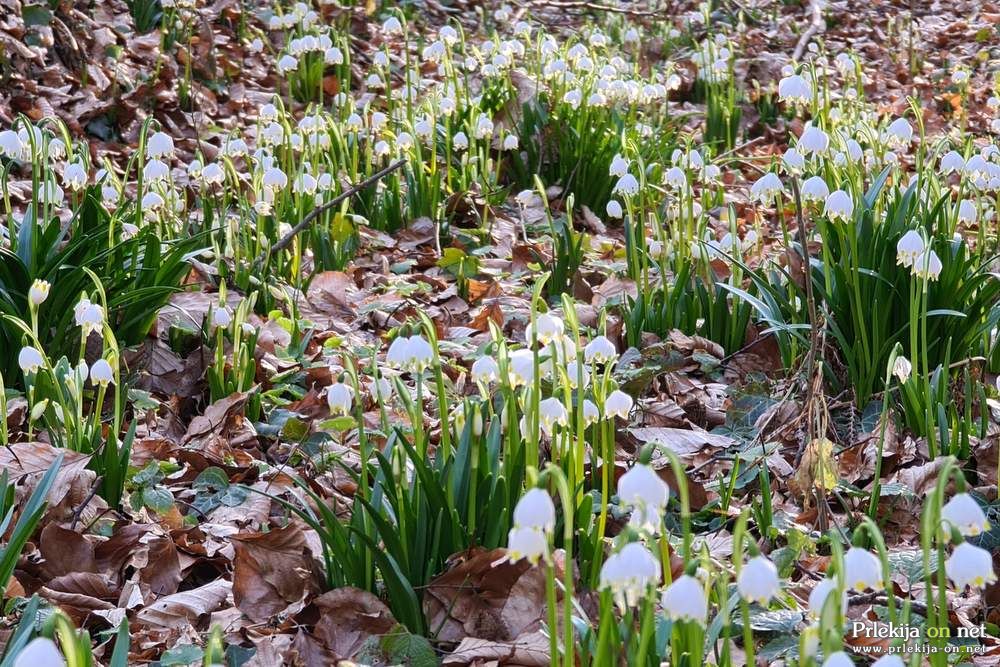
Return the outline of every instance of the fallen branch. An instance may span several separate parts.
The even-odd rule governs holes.
[[[800,37],[793,52],[792,59],[799,62],[809,43],[815,35],[825,29],[825,24],[822,17],[823,0],[811,0],[809,9],[810,13],[810,22],[808,27]]]
[[[255,262],[254,268],[258,269],[271,257],[282,251],[290,244],[297,234],[309,226],[318,217],[325,212],[372,185],[401,167],[406,163],[406,159],[400,159],[340,194],[331,200],[316,207],[311,211],[284,236],[268,250],[261,254]]]

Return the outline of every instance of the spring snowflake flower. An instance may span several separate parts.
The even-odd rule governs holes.
[[[519,146],[519,141],[517,135],[511,134],[507,134],[503,141],[502,147],[504,151],[509,151],[516,150]]]
[[[353,404],[354,391],[352,387],[346,384],[338,382],[329,386],[326,394],[328,405],[332,416],[349,415]]]
[[[460,131],[453,136],[452,141],[453,147],[457,150],[461,151],[467,149],[469,145],[469,141],[467,136],[464,132]]]
[[[778,89],[779,101],[804,104],[811,102],[813,96],[811,86],[802,76],[794,74],[783,78],[779,82]]]
[[[514,527],[509,532],[508,538],[507,557],[511,562],[516,562],[526,558],[533,565],[546,555],[548,550],[548,540],[544,532],[530,527]]]
[[[617,492],[622,502],[632,508],[631,524],[638,529],[654,533],[658,532],[662,524],[662,518],[669,496],[669,488],[648,465],[637,463],[619,479]]]
[[[813,176],[803,182],[801,191],[804,199],[808,201],[825,201],[830,192],[829,188],[821,176]]]
[[[485,114],[480,114],[477,120],[474,134],[477,139],[484,139],[492,136],[494,129],[494,125],[491,119]]]
[[[166,179],[169,175],[170,170],[168,165],[163,161],[153,158],[143,167],[143,178],[149,182],[154,182]]]
[[[695,577],[685,574],[675,580],[664,592],[661,599],[661,604],[668,617],[673,621],[692,621],[704,626],[706,622],[708,613],[708,602],[702,585]]]
[[[146,158],[159,159],[173,156],[174,150],[174,143],[172,138],[166,133],[159,131],[149,137],[146,144]]]
[[[605,412],[608,417],[619,417],[626,420],[633,406],[633,400],[631,396],[619,390],[616,390],[607,396],[605,403]]]
[[[958,204],[958,213],[957,217],[959,222],[969,223],[973,223],[977,220],[978,214],[976,205],[972,200],[964,199]]]
[[[114,374],[113,369],[110,364],[106,359],[101,358],[96,361],[90,369],[89,375],[91,383],[104,387],[113,382]]]
[[[201,170],[201,179],[204,184],[209,186],[214,185],[221,185],[224,181],[225,173],[222,167],[217,163],[210,163]]]
[[[911,269],[914,276],[929,281],[938,279],[943,268],[943,264],[934,250],[928,248],[919,256],[915,259]]]
[[[563,338],[565,328],[562,319],[549,313],[543,313],[536,318],[537,336],[538,342],[541,346],[546,347],[552,342]],[[525,329],[525,340],[529,345],[533,343],[534,333],[530,323]]]
[[[228,328],[232,322],[232,314],[226,305],[221,305],[212,310],[212,323],[214,328]]]
[[[916,230],[908,230],[900,239],[897,243],[897,264],[907,267],[911,267],[919,256],[922,255],[925,249],[925,243],[922,236]]]
[[[609,169],[609,176],[620,177],[625,176],[628,172],[630,161],[619,154],[616,154],[611,163]]]
[[[613,343],[604,334],[596,337],[585,346],[584,353],[584,357],[587,363],[603,364],[615,361],[617,358],[617,352]]]
[[[829,149],[829,136],[822,129],[812,126],[808,126],[803,132],[796,144],[797,150],[804,155],[811,155],[809,154],[822,155]]]
[[[266,170],[262,178],[262,183],[264,187],[272,191],[277,191],[282,190],[287,186],[288,180],[287,176],[279,167],[272,167]]]
[[[81,327],[83,337],[86,338],[94,331],[100,332],[104,323],[104,312],[102,307],[93,303],[88,298],[82,298],[75,307],[74,312],[76,324]]]
[[[445,43],[449,45],[455,45],[459,40],[459,35],[456,29],[448,24],[440,28],[438,34],[439,38]]]
[[[86,185],[88,178],[87,170],[82,162],[75,162],[66,165],[63,175],[63,181],[67,188],[73,191],[77,191],[81,189]]]
[[[493,358],[488,356],[483,356],[476,360],[471,367],[471,376],[474,381],[486,384],[491,384],[499,380],[500,372],[499,366]]]
[[[530,384],[534,379],[534,354],[531,350],[525,349],[521,349],[510,353],[508,357],[509,383],[514,387]]]
[[[767,203],[784,194],[784,188],[778,176],[771,171],[754,182],[750,189],[751,198]]]
[[[942,175],[946,175],[952,172],[963,173],[966,163],[962,155],[956,151],[952,150],[945,154],[940,161],[940,170]]]
[[[609,217],[615,219],[621,219],[623,216],[623,209],[621,204],[615,200],[609,200],[606,206],[606,212]]]
[[[954,549],[952,555],[945,561],[945,571],[957,589],[961,590],[968,586],[975,588],[983,588],[986,584],[994,582],[997,578],[993,570],[991,553],[968,542],[963,542]]]
[[[18,133],[12,130],[7,130],[0,133],[0,154],[4,155],[11,159],[20,159],[22,155],[24,148]]]
[[[325,50],[324,57],[324,63],[327,65],[341,65],[344,61],[343,52],[338,48],[333,46]]]
[[[583,414],[584,424],[588,427],[598,421],[600,417],[599,409],[595,403],[589,399],[584,399],[583,408]]]
[[[600,588],[611,590],[620,608],[634,607],[650,589],[660,581],[660,563],[644,545],[638,542],[633,542],[626,545],[618,552],[608,557],[601,569],[600,576]]]
[[[632,175],[627,173],[618,179],[613,189],[613,194],[620,194],[626,196],[633,196],[638,194],[640,185],[638,180]]]
[[[844,557],[844,576],[848,587],[858,592],[862,592],[869,588],[873,590],[881,590],[884,585],[881,564],[878,558],[869,551],[856,547],[851,547]]]
[[[808,598],[809,615],[814,618],[818,618],[822,615],[823,608],[829,596],[837,590],[837,584],[834,579],[826,578],[817,583],[811,592]],[[843,600],[840,609],[843,610],[847,608],[847,594],[845,589],[843,596]]]
[[[35,279],[29,289],[29,300],[33,305],[37,306],[43,303],[48,297],[51,286],[49,282],[39,279]]]
[[[780,590],[780,582],[775,565],[764,556],[760,555],[749,560],[741,570],[737,583],[737,587],[742,597],[748,601],[754,601],[765,606]]]
[[[403,27],[399,19],[395,16],[391,16],[382,23],[382,30],[383,34],[388,36],[402,34],[403,30]]]
[[[44,359],[40,352],[35,348],[30,346],[25,346],[20,351],[18,358],[18,364],[24,373],[32,373],[37,371],[44,363]]]
[[[841,219],[839,220],[847,221],[851,219],[854,208],[853,200],[849,194],[842,190],[836,190],[827,197],[824,208],[824,215],[834,220]]]
[[[391,366],[418,373],[430,366],[433,361],[433,349],[427,341],[420,335],[414,335],[409,337],[399,336],[394,339],[386,354],[386,362]]]
[[[65,667],[66,663],[55,642],[47,637],[36,637],[19,652],[13,662],[13,667]]]
[[[904,356],[900,355],[895,358],[893,365],[892,373],[896,376],[900,383],[905,383],[909,378],[912,372],[912,363]]]
[[[537,487],[528,490],[519,500],[514,509],[512,520],[513,526],[519,528],[532,528],[548,534],[554,530],[556,521],[554,505],[550,496],[545,490]]]
[[[805,168],[805,158],[795,148],[790,148],[785,151],[782,160],[784,165],[787,170],[792,173],[799,173]]]
[[[298,176],[293,183],[292,190],[294,193],[312,195],[317,191],[318,185],[317,179],[308,173],[303,173]]]
[[[942,521],[955,527],[963,536],[976,536],[990,529],[990,525],[980,505],[967,493],[959,493],[952,497],[942,508]]]
[[[666,185],[679,190],[685,188],[687,184],[687,176],[681,168],[677,167],[671,167],[664,176],[664,181]]]
[[[898,118],[890,124],[883,134],[883,141],[888,145],[895,148],[904,148],[909,146],[913,139],[913,129],[909,122],[904,118]]]
[[[845,651],[837,651],[825,659],[822,667],[854,667],[854,662]]]
[[[568,413],[565,407],[558,398],[553,397],[542,400],[539,404],[539,423],[543,431],[546,435],[551,437],[555,425],[564,426],[568,425]]]

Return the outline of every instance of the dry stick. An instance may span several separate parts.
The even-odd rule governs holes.
[[[574,9],[604,11],[612,13],[624,14],[635,17],[656,17],[665,15],[663,11],[642,10],[608,5],[582,0],[529,0],[528,4],[536,6],[561,9]]]
[[[292,241],[296,235],[310,225],[318,216],[380,180],[401,167],[406,163],[406,159],[400,159],[361,182],[353,186],[333,199],[316,207],[311,211],[283,237],[255,261],[254,268],[259,269],[266,260],[285,249]]]
[[[813,292],[811,264],[802,209],[800,192],[797,179],[793,177],[791,183],[795,200],[798,233],[804,272],[804,278],[810,322],[810,348],[807,354],[806,390],[805,403],[807,412],[811,413],[817,349],[819,342],[819,332],[815,298]],[[800,444],[794,463],[795,468],[799,466],[807,442],[812,441],[816,436],[815,427],[810,414],[807,423],[807,440]]]
[[[800,60],[810,41],[816,34],[825,29],[825,24],[822,18],[822,12],[824,0],[811,0],[809,9],[810,13],[810,22],[808,28],[800,37],[791,58],[795,61]]]

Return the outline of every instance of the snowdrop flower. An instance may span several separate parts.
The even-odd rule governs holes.
[[[20,351],[18,358],[18,364],[24,373],[31,373],[35,372],[44,364],[44,360],[41,354],[36,348],[29,346],[25,346]]]
[[[45,637],[36,637],[19,652],[13,662],[13,667],[65,667],[66,663],[53,640]]]
[[[621,219],[623,216],[623,209],[621,204],[615,200],[609,200],[606,206],[606,212],[609,217],[615,219]]]
[[[854,667],[854,662],[845,651],[837,651],[826,658],[823,663],[823,667]]]
[[[623,42],[630,44],[635,44],[639,42],[640,38],[638,30],[633,27],[627,30],[623,36]]]
[[[994,582],[997,578],[993,570],[991,554],[986,550],[963,541],[954,550],[952,554],[945,562],[945,571],[957,589],[961,590],[968,586],[975,588],[983,588],[986,584]]]
[[[563,102],[569,105],[574,110],[578,109],[582,101],[582,92],[578,89],[571,89],[564,94],[563,98]]]
[[[433,362],[433,350],[428,342],[421,335],[414,335],[409,337],[401,336],[397,337],[390,346],[387,352],[386,361],[389,365],[415,372],[421,372]]]
[[[897,264],[907,267],[911,267],[916,260],[925,251],[925,244],[922,236],[916,230],[908,230],[900,239],[897,243]]]
[[[942,508],[942,521],[951,524],[964,536],[975,536],[990,529],[990,525],[980,505],[967,493],[959,493],[952,497]]]
[[[227,306],[223,305],[220,305],[212,311],[212,322],[214,328],[228,328],[232,321],[232,315]]]
[[[439,38],[445,43],[449,45],[453,45],[457,43],[459,39],[458,31],[453,27],[449,25],[445,25],[440,28],[438,34]]]
[[[143,178],[149,182],[154,182],[166,179],[169,175],[169,168],[166,163],[158,159],[152,159],[146,163],[143,169]],[[191,173],[193,164],[200,164],[195,161],[188,168],[188,172]]]
[[[276,66],[277,70],[280,75],[285,75],[297,69],[299,63],[297,58],[289,54],[284,54],[278,61]]]
[[[609,168],[609,175],[620,178],[628,173],[629,165],[629,160],[626,159],[619,154],[616,154],[613,159]]]
[[[810,594],[808,599],[809,615],[815,618],[819,618],[822,614],[823,608],[830,594],[837,590],[837,584],[834,579],[824,578],[813,589]],[[840,609],[842,610],[846,609],[847,595],[845,590],[843,594],[843,600]]]
[[[499,380],[500,369],[496,361],[491,356],[483,356],[476,360],[471,367],[471,377],[477,382],[487,384],[491,384]]]
[[[829,146],[829,137],[824,131],[816,127],[810,126],[804,130],[796,145],[797,150],[804,155],[814,154],[820,155],[826,152]]]
[[[93,303],[88,299],[82,298],[76,306],[74,311],[76,324],[82,328],[82,334],[84,338],[88,337],[91,332],[100,331],[103,326],[104,320],[104,313],[102,307]]]
[[[113,382],[114,374],[113,370],[109,362],[106,359],[102,358],[96,361],[90,369],[90,381],[94,384],[104,387]]]
[[[965,160],[961,154],[953,150],[942,156],[940,163],[940,167],[942,175],[948,174],[954,171],[960,173],[965,170]]]
[[[81,189],[86,185],[88,178],[87,171],[82,162],[75,162],[66,165],[63,175],[64,184],[71,190],[76,191]]]
[[[529,527],[514,527],[509,532],[508,538],[507,557],[511,562],[516,562],[526,558],[533,565],[546,555],[548,550],[548,541],[546,535],[540,530]]]
[[[530,528],[546,533],[550,533],[554,530],[556,521],[554,505],[550,496],[544,489],[535,487],[527,491],[519,500],[515,507],[512,518],[513,526],[517,528]]]
[[[613,189],[613,194],[621,194],[625,196],[633,196],[639,193],[639,183],[637,179],[630,174],[627,173],[619,178]]]
[[[749,602],[757,602],[761,605],[767,605],[773,597],[777,595],[780,589],[780,582],[776,567],[769,559],[762,555],[758,555],[747,562],[741,570],[737,582],[737,587],[742,597]]]
[[[390,154],[391,148],[388,142],[384,140],[379,140],[373,148],[374,154],[378,157],[384,157]]]
[[[568,414],[565,407],[558,398],[552,397],[539,402],[539,423],[543,431],[546,435],[551,436],[555,425],[566,426],[568,422]]]
[[[802,197],[808,201],[824,201],[829,196],[830,192],[829,188],[821,176],[813,176],[803,182],[802,189]]]
[[[668,617],[673,621],[692,621],[704,626],[708,613],[708,604],[702,584],[695,578],[685,574],[675,580],[664,592],[661,599],[661,604]]]
[[[631,396],[619,390],[615,390],[605,399],[605,412],[608,417],[619,417],[626,420],[633,406],[633,400]]]
[[[934,250],[928,248],[919,256],[914,261],[912,268],[912,273],[919,278],[926,280],[937,280],[943,268],[942,262]]]
[[[824,210],[824,215],[834,220],[839,219],[846,221],[850,219],[853,213],[854,205],[850,195],[846,192],[842,190],[837,190],[830,194],[826,199]]]
[[[848,587],[858,592],[862,592],[869,588],[873,590],[881,590],[884,586],[882,569],[879,559],[869,551],[856,547],[851,547],[844,557],[844,576]]]
[[[352,409],[354,391],[352,387],[344,383],[338,382],[327,387],[327,400],[330,411],[333,416],[348,415]]]
[[[912,372],[912,364],[905,356],[899,355],[894,360],[892,372],[898,379],[900,383],[906,383]]]
[[[903,148],[909,146],[913,138],[913,129],[909,122],[904,118],[898,118],[890,124],[883,134],[883,140],[890,146],[897,148]]]
[[[626,545],[618,552],[609,556],[602,567],[600,574],[600,588],[611,590],[619,606],[623,608],[634,607],[648,590],[660,581],[660,563],[642,543],[633,542]]]
[[[602,364],[614,361],[617,357],[617,352],[612,342],[605,335],[601,335],[596,337],[585,346],[584,353],[585,360],[589,363]]]
[[[585,388],[589,385],[590,379],[590,375],[584,364],[580,360],[573,359],[566,363],[565,371],[568,382],[572,389],[576,389],[581,385]]]
[[[964,199],[959,203],[958,210],[958,221],[968,223],[972,223],[976,221],[977,217],[977,209],[975,204],[972,200]]]
[[[784,192],[783,186],[778,176],[771,171],[757,180],[751,187],[750,193],[752,198],[760,201],[766,203],[783,194]]]
[[[802,76],[793,74],[794,75],[784,77],[779,81],[778,90],[779,100],[784,102],[799,103],[803,104],[811,102],[812,98],[812,90],[810,85]]]
[[[51,286],[49,282],[39,279],[35,279],[29,289],[29,300],[33,305],[37,306],[43,303],[48,297]]]
[[[146,154],[147,158],[158,159],[172,156],[174,152],[174,143],[172,138],[167,134],[159,130],[147,139],[146,148]]]
[[[792,173],[799,173],[805,168],[805,158],[794,148],[788,148],[784,154],[782,160],[787,170]]]

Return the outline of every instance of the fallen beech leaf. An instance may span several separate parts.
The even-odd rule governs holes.
[[[371,593],[352,587],[343,587],[323,594],[311,602],[320,611],[321,617],[314,629],[314,635],[341,660],[351,660],[369,637],[388,634],[397,624],[388,607]]]
[[[231,592],[232,584],[224,579],[218,579],[198,588],[177,593],[160,599],[136,613],[136,620],[141,624],[165,628],[182,629],[197,622],[199,618],[219,608]]]
[[[306,540],[299,526],[293,523],[286,527],[272,530],[266,533],[241,533],[230,537],[235,550],[233,581],[234,601],[238,608],[254,621],[261,622],[284,610],[291,604],[300,600],[303,596],[309,576]]]

